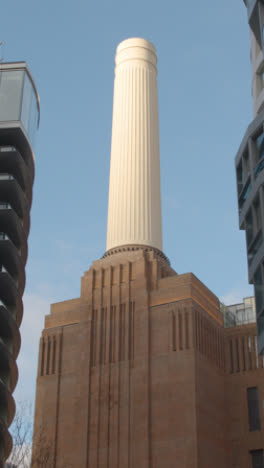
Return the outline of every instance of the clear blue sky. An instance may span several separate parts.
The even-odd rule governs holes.
[[[244,1],[167,1],[135,0],[131,2],[120,1],[58,0],[9,0],[1,4],[1,40],[5,40],[4,61],[27,61],[40,95],[41,116],[36,148],[36,172],[27,268],[27,280],[22,338],[23,345],[19,360],[20,378],[16,393],[16,399],[34,398],[35,378],[39,336],[43,325],[43,315],[49,313],[49,303],[79,297],[81,274],[105,251],[115,48],[119,42],[128,37],[139,36],[152,41],[157,48],[158,64],[161,171],[164,251],[178,273],[193,272],[218,296],[229,302],[236,301],[252,293],[252,289],[247,283],[247,270],[244,232],[239,232],[235,182],[234,159],[244,133],[252,118],[249,46],[249,32]]]

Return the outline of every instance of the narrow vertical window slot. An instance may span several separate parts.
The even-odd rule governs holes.
[[[229,341],[230,353],[230,373],[234,373],[234,368],[233,355],[233,351],[232,340]]]
[[[46,346],[45,342],[45,338],[42,338],[43,342],[42,340],[42,348],[41,365],[41,376],[45,375],[44,374],[44,370],[45,356],[45,350]]]
[[[173,351],[176,351],[176,321],[175,314],[176,313],[172,312],[172,341]]]
[[[56,370],[56,337],[53,337],[53,352],[52,369],[52,374],[55,374]]]
[[[188,312],[185,312],[185,341],[186,349],[189,349],[189,316]]]
[[[182,315],[180,311],[178,314],[178,315],[179,337],[179,349],[181,350],[183,349],[182,334]]]
[[[50,337],[48,337],[47,355],[46,366],[46,375],[49,375],[50,367],[50,354],[51,346]]]

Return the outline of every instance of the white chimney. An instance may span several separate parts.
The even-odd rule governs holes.
[[[107,238],[107,251],[113,248],[126,245],[144,245],[154,247],[162,251],[161,207],[160,186],[159,137],[158,112],[157,79],[157,60],[155,48],[151,43],[144,39],[138,38],[132,38],[121,42],[117,48],[115,62],[116,62],[114,90],[110,176],[109,191],[108,219]]]

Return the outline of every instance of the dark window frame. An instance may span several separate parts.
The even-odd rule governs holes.
[[[260,450],[254,450],[250,451],[251,458],[252,468],[264,468],[264,464],[263,449],[258,449]]]
[[[249,430],[250,432],[257,431],[261,430],[260,418],[259,397],[258,392],[258,388],[256,387],[250,387],[248,388],[247,389],[247,396],[248,414]]]

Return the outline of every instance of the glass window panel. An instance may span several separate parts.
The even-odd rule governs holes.
[[[0,71],[0,121],[16,121],[20,119],[20,115],[22,92],[23,78],[24,72],[21,70],[12,70],[8,71]]]
[[[253,239],[253,218],[251,209],[250,209],[246,217],[246,231],[247,245],[248,247]]]
[[[261,225],[261,216],[260,203],[258,198],[254,204],[255,217],[256,221],[256,225],[257,231],[260,229]]]
[[[256,139],[258,154],[258,158],[261,159],[264,157],[264,133],[261,133]]]
[[[30,81],[26,73],[25,74],[24,81],[23,94],[23,98],[21,114],[21,120],[26,131],[28,132],[29,122],[30,116],[31,96],[31,90],[32,86]]]
[[[254,276],[254,287],[255,293],[256,307],[257,315],[261,312],[263,305],[264,288],[262,280],[262,278],[261,265],[257,270],[255,275]]]
[[[258,335],[261,335],[264,331],[264,309],[259,316],[257,318],[257,323]]]
[[[39,116],[37,104],[37,100],[35,92],[32,84],[27,74],[25,73],[24,85],[23,92],[23,98],[21,116],[21,120],[26,131],[28,135],[32,145],[34,145],[34,139],[38,124],[38,116]]]
[[[242,160],[237,168],[237,179],[238,193],[240,193],[243,187],[244,182],[243,173],[242,164]]]
[[[31,142],[34,144],[35,136],[38,125],[38,120],[39,114],[37,104],[37,99],[33,87],[32,90],[32,94],[31,103],[30,114],[29,127],[28,131]]]
[[[250,175],[249,158],[248,153],[246,152],[243,157],[243,161],[245,177],[246,178]]]

